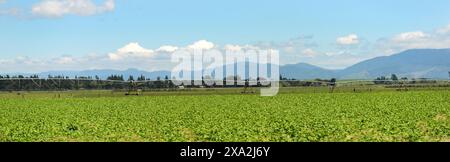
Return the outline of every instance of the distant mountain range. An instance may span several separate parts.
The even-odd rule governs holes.
[[[391,74],[395,74],[400,77],[419,78],[449,79],[450,63],[450,49],[413,49],[389,56],[378,57],[361,62],[342,70],[329,70],[305,63],[301,63],[288,65],[280,66],[280,73],[283,77],[290,78],[301,79],[299,80],[322,78],[355,79],[373,79],[380,76],[390,76]],[[114,70],[97,70],[75,71],[54,71],[39,73],[38,76],[45,77],[49,75],[63,75],[71,77],[80,76],[94,76],[96,75],[103,79],[107,78],[110,74],[122,75],[126,78],[131,75],[136,77],[142,75],[154,79],[159,76],[163,79],[166,75],[170,76],[170,71],[159,71],[149,72],[136,69],[129,69],[124,71]]]
[[[447,79],[449,78],[450,64],[450,49],[418,49],[414,50],[408,50],[401,53],[389,56],[379,57],[364,61],[338,72],[338,76],[342,78],[374,78],[380,76],[385,76],[393,74],[397,74],[399,76],[404,76],[412,78],[419,78],[421,77],[426,78]]]
[[[325,78],[352,79],[373,79],[382,76],[390,76],[391,74],[395,74],[400,77],[419,78],[448,79],[450,70],[450,49],[417,49],[413,50],[409,50],[389,56],[378,57],[361,62],[342,70],[329,70],[303,63],[299,64],[282,66],[280,73],[284,74],[284,77],[302,79]]]

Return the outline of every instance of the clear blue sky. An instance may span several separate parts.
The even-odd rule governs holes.
[[[151,49],[156,49],[162,45],[186,46],[196,41],[205,39],[216,44],[254,44],[261,41],[266,42],[285,42],[292,38],[309,35],[313,36],[318,51],[332,51],[337,38],[351,34],[357,34],[359,39],[374,42],[382,38],[391,37],[401,33],[415,31],[431,32],[450,24],[450,0],[444,0],[287,0],[160,0],[114,0],[114,10],[88,15],[68,14],[54,17],[32,13],[32,8],[43,0],[0,0],[0,59],[9,59],[17,56],[38,57],[55,57],[63,55],[78,56],[92,54],[106,54],[117,50],[130,42],[139,42],[141,46]],[[99,6],[105,1],[95,0],[95,4]],[[16,9],[17,13],[9,13],[12,9]]]

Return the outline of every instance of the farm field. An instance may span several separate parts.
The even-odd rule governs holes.
[[[256,94],[186,95],[167,94],[158,96],[154,95],[126,97],[95,95],[108,92],[97,92],[83,96],[84,92],[71,93],[35,92],[25,94],[5,93],[0,93],[0,141],[170,141],[217,141],[222,142],[259,141],[282,142],[307,141],[311,142],[322,141],[450,141],[450,94],[448,90],[426,90],[402,92],[392,91],[385,91],[366,93],[303,93],[287,90],[274,97],[261,97]]]

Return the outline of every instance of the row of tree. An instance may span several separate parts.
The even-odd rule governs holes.
[[[0,80],[0,91],[6,91],[39,90],[74,90],[89,89],[91,90],[96,89],[100,90],[125,89],[129,89],[132,82],[123,81],[123,82],[106,81],[102,80],[93,80],[71,79],[51,79],[28,79]],[[158,80],[154,81],[135,83],[132,85],[136,85],[137,88],[144,89],[174,88],[176,87],[171,81],[167,80]]]
[[[69,90],[92,89],[102,89],[106,90],[117,89],[141,89],[145,90],[147,89],[178,88],[168,76],[164,76],[164,80],[157,76],[156,80],[151,80],[142,75],[136,78],[130,75],[126,81],[123,75],[110,75],[106,80],[102,80],[97,76],[92,77],[90,76],[77,76],[73,79],[66,76],[49,76],[46,78],[40,78],[36,75],[26,77],[21,75],[13,76],[5,75],[7,76],[0,76],[0,91],[10,91],[33,90]],[[242,80],[237,76],[224,78],[221,82],[222,84],[207,85],[204,79],[202,79],[202,85],[191,86],[196,81],[191,81],[191,84],[181,86],[188,88],[193,87],[243,87],[252,85],[249,80]],[[262,86],[259,77],[255,86]]]
[[[386,85],[393,84],[409,84],[426,83],[435,83],[438,81],[427,79],[429,78],[416,78],[408,79],[407,77],[403,77],[399,78],[396,74],[392,74],[391,77],[381,76],[382,77],[377,77],[374,81],[375,84],[388,84]],[[450,72],[449,73],[450,75]]]

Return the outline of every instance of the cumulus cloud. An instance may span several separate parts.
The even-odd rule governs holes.
[[[166,46],[162,46],[155,51],[157,52],[161,52],[172,53],[178,50],[179,48],[175,46],[165,45]]]
[[[429,32],[417,31],[401,33],[391,37],[383,38],[379,39],[375,44],[375,52],[380,52],[381,54],[388,55],[400,52],[406,50],[410,49],[433,48],[450,48],[450,25],[443,28],[437,29],[434,31]]]
[[[115,0],[104,0],[103,4],[98,5],[92,0],[45,0],[33,5],[31,11],[33,15],[44,17],[62,17],[66,15],[71,15],[86,16],[93,15],[113,11],[115,7]]]
[[[234,45],[228,44],[229,45],[225,45],[224,50],[229,51],[241,51],[242,49],[242,47],[238,45]]]
[[[339,45],[351,45],[358,44],[359,42],[359,40],[358,35],[354,34],[351,34],[349,35],[337,38],[336,41]]]
[[[223,50],[228,51],[241,51],[256,50],[260,50],[261,48],[261,47],[253,45],[245,44],[247,45],[236,45],[228,44],[223,47]]]
[[[154,56],[154,54],[155,54],[153,50],[147,49],[144,48],[137,43],[133,42],[135,43],[130,43],[119,49],[114,53],[109,53],[108,55],[109,59],[116,61],[119,60],[126,58],[142,58],[142,57],[146,58]]]
[[[108,54],[108,59],[111,60],[116,61],[120,60],[122,61],[125,59],[132,58],[130,59],[137,58],[153,58],[156,56],[160,56],[157,58],[168,58],[163,56],[169,56],[166,54],[169,54],[179,50],[188,49],[197,49],[208,50],[216,48],[215,44],[206,40],[199,40],[190,45],[181,48],[176,46],[169,45],[165,45],[160,47],[155,50],[143,48],[139,43],[135,42],[130,43],[119,49],[115,52],[111,53]]]
[[[421,31],[417,31],[413,32],[408,32],[399,34],[395,36],[394,36],[392,40],[398,42],[403,42],[418,41],[418,40],[426,38],[427,36],[428,35]]]
[[[136,68],[150,71],[165,70],[170,70],[177,64],[171,62],[170,54],[179,50],[187,50],[198,49],[209,50],[216,49],[225,52],[226,49],[243,50],[259,49],[260,47],[253,45],[226,45],[225,47],[217,46],[213,43],[206,40],[200,40],[183,47],[179,47],[171,45],[165,45],[160,47],[155,50],[146,48],[142,46],[137,42],[132,42],[127,44],[111,53],[103,54],[90,54],[82,56],[76,56],[76,57],[65,55],[53,58],[39,58],[19,57],[12,59],[0,59],[0,68],[4,72],[39,72],[57,70],[77,70],[100,69],[118,69],[122,70],[130,68]]]
[[[198,49],[207,50],[211,49],[215,47],[214,43],[210,42],[209,42],[206,40],[202,40],[198,41],[188,46],[189,49]]]

